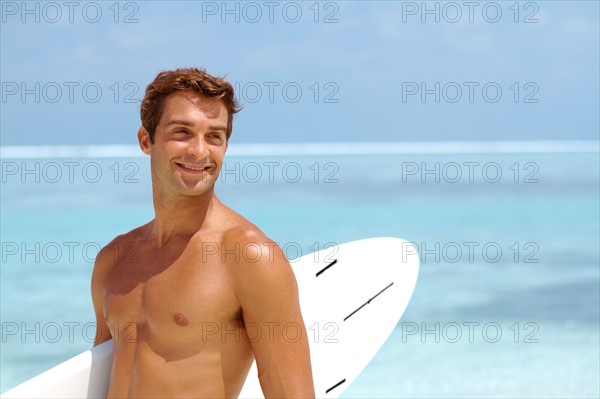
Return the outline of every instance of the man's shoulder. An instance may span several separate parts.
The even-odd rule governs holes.
[[[227,226],[222,232],[220,246],[211,249],[218,252],[218,255],[226,266],[237,297],[245,311],[257,315],[256,309],[269,309],[269,304],[274,298],[281,302],[285,302],[297,295],[297,284],[293,270],[284,252],[276,241],[270,238],[260,229],[252,223],[240,216],[239,220]]]
[[[274,264],[279,264],[288,262],[278,243],[266,235],[260,228],[240,214],[226,207],[225,212],[227,222],[220,226],[220,230],[218,236],[219,252],[233,254],[226,259],[234,259],[233,252],[238,255],[235,259],[238,265],[244,264],[256,267]]]
[[[266,241],[272,242],[259,227],[237,212],[225,206],[223,206],[218,229],[219,229],[218,236],[220,236],[222,241],[230,243],[237,243],[241,245],[256,243],[262,243]]]
[[[119,262],[119,256],[126,254],[129,252],[136,252],[139,241],[143,235],[149,224],[140,226],[128,232],[119,235],[114,238],[99,251],[96,260],[96,268],[107,268]]]

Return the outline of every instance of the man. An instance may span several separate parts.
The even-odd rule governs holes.
[[[290,265],[282,251],[254,225],[219,201],[214,190],[232,130],[233,113],[239,112],[232,87],[228,82],[195,68],[161,72],[147,88],[141,108],[142,127],[138,131],[139,146],[150,158],[155,219],[148,223],[116,238],[99,253],[92,276],[92,295],[98,328],[94,346],[113,338],[113,359],[108,397],[238,397],[254,358],[257,364],[259,380],[265,397],[315,397],[307,336],[299,305],[297,284]],[[283,326],[298,328],[296,336],[284,331]]]

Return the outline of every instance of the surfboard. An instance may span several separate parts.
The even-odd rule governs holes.
[[[396,327],[410,300],[417,281],[419,262],[417,251],[412,244],[399,238],[380,237],[355,241],[339,245],[332,243],[321,250],[290,261],[298,283],[301,307],[311,352],[311,362],[316,396],[322,398],[337,398],[354,381],[380,349]],[[84,352],[4,393],[1,398],[104,398],[107,392],[112,361],[112,341],[108,341]],[[244,398],[264,397],[258,380],[256,362],[251,368],[240,396]],[[297,331],[294,327],[288,331],[282,330],[292,339],[297,339]]]

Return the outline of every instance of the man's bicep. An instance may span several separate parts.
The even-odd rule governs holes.
[[[307,335],[299,304],[298,289],[293,271],[283,255],[276,253],[270,262],[258,262],[253,265],[248,265],[246,283],[241,296],[241,301],[248,338],[251,343],[256,360],[261,385],[265,396],[290,397],[310,397],[314,395],[310,357]]]

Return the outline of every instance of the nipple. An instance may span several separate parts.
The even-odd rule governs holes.
[[[174,320],[176,323],[177,324],[183,327],[187,326],[188,324],[188,320],[184,315],[180,313],[176,313],[174,316]]]

